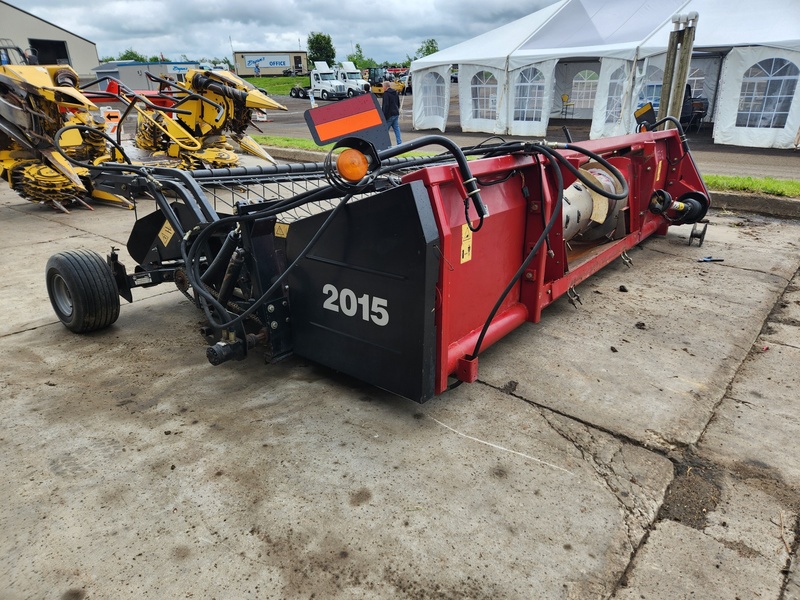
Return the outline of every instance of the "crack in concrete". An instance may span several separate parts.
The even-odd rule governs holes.
[[[500,387],[480,379],[476,382],[511,396],[526,403],[541,412],[545,411],[551,414],[557,415],[606,434],[620,441],[655,453],[669,458],[668,451],[683,449],[690,445],[677,440],[669,440],[655,433],[653,437],[664,441],[668,450],[663,447],[653,446],[625,434],[608,429],[598,424],[587,421],[576,416],[526,398],[509,389],[508,384]]]
[[[580,454],[583,461],[591,467],[599,482],[609,490],[617,502],[623,516],[630,553],[634,550],[649,523],[655,516],[655,511],[648,511],[640,499],[640,495],[654,502],[656,498],[648,498],[645,489],[636,482],[624,460],[624,446],[621,442],[610,457],[606,458],[600,456],[594,448],[600,447],[600,443],[595,437],[591,428],[584,425],[578,426],[583,430],[572,434],[565,428],[560,426],[551,418],[542,413],[543,418],[554,431],[570,443]],[[614,466],[614,462],[619,457],[622,467],[619,473]],[[635,488],[635,494],[625,490],[628,484]],[[580,440],[580,433],[586,434],[588,440]],[[637,527],[641,530],[637,536],[635,531]]]
[[[599,483],[610,491],[618,504],[622,515],[630,554],[629,565],[651,530],[662,502],[655,497],[647,494],[647,489],[637,483],[625,461],[624,448],[628,445],[662,456],[674,462],[661,448],[649,447],[640,441],[581,420],[575,417],[536,403],[515,393],[516,385],[512,391],[508,385],[497,387],[479,379],[479,383],[505,393],[523,401],[535,408],[551,429],[575,448],[582,458],[592,469]],[[589,448],[592,444],[599,445],[594,435],[595,430],[608,435],[619,444],[610,458],[604,460]],[[588,443],[583,442],[555,423],[553,416],[563,418],[569,423],[574,423],[583,430],[589,438]],[[622,464],[620,472],[613,468],[613,463],[618,456]],[[623,481],[636,488],[634,494],[624,489]],[[683,445],[673,441],[668,447],[673,448]],[[635,534],[635,528],[639,529],[638,535]]]
[[[690,444],[667,439],[659,432],[652,430],[645,431],[654,442],[641,441],[539,404],[516,393],[516,387],[498,387],[481,380],[479,382],[519,399],[534,407],[553,431],[569,442],[592,469],[598,481],[612,493],[621,510],[630,552],[627,565],[607,597],[612,599],[620,588],[627,587],[629,575],[635,567],[636,558],[647,542],[659,519],[659,514],[674,482],[673,478],[660,501],[655,498],[648,498],[643,488],[639,487],[639,494],[623,496],[620,484],[620,474],[614,469],[613,462],[618,455],[622,462],[622,471],[630,472],[624,460],[624,448],[626,444],[666,457],[675,469],[686,462],[680,460],[680,455],[687,452],[692,454],[704,437],[710,425],[715,419],[721,405],[727,398],[736,401],[731,394],[733,385],[743,366],[754,351],[758,337],[763,329],[774,317],[774,308],[765,317],[758,334],[754,339],[750,350],[740,362],[722,393],[708,412],[706,423],[694,442]],[[800,547],[800,519],[795,519],[794,536],[790,554],[783,570],[784,577],[779,598],[783,600],[800,600],[800,584],[793,580],[794,566]],[[599,431],[607,434],[620,443],[609,460],[604,462],[589,446],[595,441],[592,431]],[[589,438],[588,444],[555,423],[555,415],[582,428]],[[700,528],[703,534],[733,550],[748,553],[757,551],[744,544],[719,539]],[[789,289],[792,279],[786,279],[779,275],[754,269],[742,269],[766,275],[772,275],[786,282],[786,286],[776,301],[776,307]],[[735,478],[736,474],[724,466],[713,464],[719,469]],[[775,346],[795,347],[794,345],[775,342]],[[655,510],[645,510],[648,501]],[[640,536],[634,536],[635,527],[640,529]],[[646,250],[668,254],[651,248]]]
[[[777,273],[762,270],[753,268],[740,266],[729,263],[716,263],[717,267],[735,269],[742,271],[756,273],[768,276],[772,276],[787,283],[787,284],[791,282],[792,278],[788,279]],[[675,254],[660,249],[647,247],[642,249],[661,254],[667,256],[679,259],[686,259],[686,256],[682,254]]]
[[[781,600],[796,600],[800,599],[800,581],[795,580],[794,575],[796,567],[795,565],[800,547],[800,518],[795,520],[795,525],[793,533],[794,537],[790,550],[790,554],[782,571],[784,578],[778,598]]]
[[[778,347],[791,348],[793,349],[800,350],[800,346],[792,344],[782,342],[778,341],[772,341],[769,343],[773,346]],[[757,353],[761,353],[760,351]]]

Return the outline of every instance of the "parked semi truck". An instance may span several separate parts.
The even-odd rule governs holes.
[[[290,96],[296,98],[307,98],[313,94],[315,98],[319,98],[323,100],[338,99],[342,99],[348,96],[347,91],[344,84],[337,80],[337,76],[333,69],[328,66],[326,62],[322,61],[317,61],[314,68],[310,74],[310,86],[306,87],[298,85],[293,87],[290,91]]]
[[[345,87],[347,96],[351,97],[365,93],[370,91],[370,84],[364,79],[360,70],[356,68],[353,62],[347,61],[343,61],[340,66],[334,69],[338,81],[342,83]]]

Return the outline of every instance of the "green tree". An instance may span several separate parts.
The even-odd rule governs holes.
[[[124,52],[120,53],[117,60],[133,60],[139,62],[148,62],[147,57],[131,48],[127,48]]]
[[[439,50],[438,44],[435,39],[431,38],[423,41],[421,45],[418,49],[416,53],[415,58],[421,58],[428,55],[438,52]]]
[[[113,62],[117,60],[116,58],[112,56],[107,56],[109,57],[104,57],[100,59],[100,63],[104,63]]]
[[[368,68],[377,66],[377,62],[370,58],[364,56],[361,46],[357,43],[355,46],[355,52],[346,56],[347,60],[352,62],[360,69]]]
[[[336,53],[330,35],[317,32],[310,32],[307,39],[308,59],[310,63],[317,61],[326,61],[330,66],[334,64]]]

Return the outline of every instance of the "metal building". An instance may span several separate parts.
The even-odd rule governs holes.
[[[82,81],[89,81],[94,78],[92,69],[100,63],[95,43],[85,39],[8,3],[0,0],[0,38],[8,38],[24,50],[30,49],[38,58],[39,64],[68,64],[77,71]]]
[[[255,76],[255,65],[259,66],[261,76],[268,76],[283,75],[285,71],[290,70],[296,74],[308,73],[307,51],[235,51],[234,60],[236,73],[241,76]]]
[[[200,68],[200,64],[196,62],[139,62],[130,60],[114,61],[100,64],[92,69],[95,74],[92,78],[112,77],[121,81],[130,88],[136,90],[154,90],[159,88],[158,83],[147,78],[146,73],[150,72],[154,75],[171,79],[179,82],[184,80],[184,76],[188,70]]]

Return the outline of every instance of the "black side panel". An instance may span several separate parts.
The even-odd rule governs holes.
[[[133,259],[140,265],[156,263],[157,264],[167,260],[175,260],[181,258],[180,247],[181,237],[167,224],[167,219],[159,209],[141,218],[134,223],[127,245],[128,251]],[[181,203],[176,202],[170,205],[175,212],[184,228],[188,230],[199,222],[190,209]]]
[[[322,364],[409,399],[424,402],[434,396],[436,335],[435,326],[435,299],[439,265],[438,232],[426,190],[421,182],[414,182],[347,205],[308,254],[288,276],[294,352]],[[288,262],[294,261],[329,214],[323,213],[292,224],[288,236]]]

